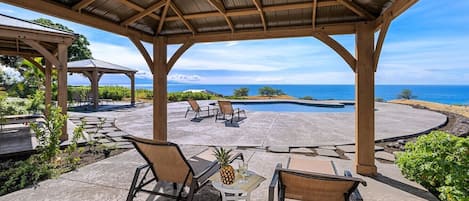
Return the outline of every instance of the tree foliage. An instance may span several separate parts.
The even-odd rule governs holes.
[[[238,88],[240,89],[235,89],[234,92],[234,96],[237,97],[248,96],[249,90],[248,88]]]
[[[90,45],[89,41],[87,39],[84,35],[80,34],[79,33],[77,38],[68,49],[68,61],[74,61],[93,58],[92,57],[92,55],[91,51],[88,46]],[[71,29],[63,25],[58,23],[54,23],[54,22],[48,19],[43,18],[33,20],[33,22],[49,27],[57,29],[68,32],[74,32]]]
[[[264,86],[264,87],[259,88],[259,94],[262,96],[271,96],[269,97],[273,96],[284,95],[286,94],[281,90],[279,89],[275,89],[273,88],[268,86]]]
[[[415,97],[418,97],[413,95],[411,90],[409,89],[404,89],[400,94],[399,93],[397,98],[400,99],[408,99],[406,100],[417,98]]]
[[[469,138],[459,137],[440,131],[433,131],[432,133],[419,137],[415,143],[409,143],[405,145],[406,151],[398,155],[397,163],[403,174],[408,178],[415,181],[428,189],[432,192],[439,195],[440,200],[449,201],[469,200]]]

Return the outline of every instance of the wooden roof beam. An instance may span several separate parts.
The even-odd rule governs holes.
[[[228,25],[231,30],[231,32],[234,32],[235,30],[234,26],[231,20],[227,15],[226,12],[227,12],[224,6],[222,1],[220,0],[208,0],[211,5],[221,14],[222,14],[226,21]]]
[[[38,12],[65,19],[78,23],[98,28],[107,31],[121,35],[126,36],[130,34],[140,38],[142,40],[148,42],[152,42],[153,36],[149,34],[138,31],[132,28],[125,28],[116,23],[106,20],[100,18],[86,13],[80,13],[73,11],[69,8],[49,1],[43,0],[36,0],[32,1],[28,0],[1,0],[1,1],[15,6],[24,8]]]
[[[312,29],[315,30],[316,28],[316,24],[317,8],[317,0],[315,0],[313,1],[312,14]]]
[[[157,28],[156,35],[159,35],[163,27],[168,10],[170,6],[171,0],[167,0],[163,9],[163,11],[161,15],[161,19],[159,23]]]
[[[253,4],[254,3],[256,7],[259,12],[259,13],[263,26],[265,32],[267,29],[267,24],[264,12],[262,7],[262,3],[261,0],[253,0]]]
[[[168,62],[167,67],[167,72],[169,73],[174,65],[181,56],[195,43],[190,39],[187,41],[182,45],[177,50],[172,56]]]
[[[193,34],[197,33],[196,32],[195,28],[192,25],[184,16],[184,15],[177,7],[172,1],[170,4],[171,9],[175,12],[177,16],[185,25],[192,33]]]
[[[379,61],[379,58],[381,54],[382,49],[386,35],[388,31],[388,29],[391,23],[391,20],[389,19],[386,21],[385,21],[381,27],[380,31],[376,45],[375,50],[373,54],[374,66],[374,70],[376,73],[378,65]]]
[[[192,38],[194,43],[205,42],[219,42],[224,41],[245,40],[268,39],[276,38],[299,37],[303,37],[312,36],[314,32],[309,25],[307,26],[296,26],[277,28],[270,28],[266,31],[257,29],[245,30],[240,30],[234,33],[221,32],[199,33],[195,35],[189,34],[183,34],[173,35],[167,36],[168,44],[181,44]],[[339,34],[351,34],[355,33],[356,29],[356,23],[341,23],[339,24],[327,24],[317,25],[316,30],[326,33],[330,35]]]
[[[360,6],[352,1],[350,0],[337,0],[337,2],[338,2],[356,14],[369,20],[373,20],[377,18],[376,17],[365,9]]]
[[[144,58],[148,66],[152,73],[153,73],[153,61],[148,52],[141,42],[138,38],[133,36],[128,36],[129,40],[135,45],[141,54]]]
[[[158,9],[164,6],[166,2],[165,0],[162,0],[155,3],[149,7],[137,14],[127,19],[120,23],[123,26],[127,26],[132,23],[148,15]]]
[[[384,11],[375,21],[375,25],[376,29],[379,29],[382,24],[388,20],[392,21],[394,19],[404,12],[406,10],[419,1],[417,0],[394,0],[390,7],[385,10]],[[390,18],[388,19],[385,18]]]
[[[95,1],[96,0],[81,0],[81,1],[75,4],[72,8],[72,10],[80,12],[82,11],[80,10],[86,7]]]
[[[326,33],[320,31],[318,32],[313,33],[313,36],[327,45],[335,51],[341,56],[354,72],[356,72],[356,65],[357,61],[355,57],[345,48],[339,43],[331,37],[326,34]]]
[[[145,10],[145,9],[127,0],[120,0],[120,4],[121,3],[130,8],[137,11],[141,12]],[[151,17],[156,20],[160,20],[161,19],[160,16],[159,16],[155,14],[151,13],[147,16]]]

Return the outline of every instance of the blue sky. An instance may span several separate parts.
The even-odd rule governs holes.
[[[225,42],[196,44],[187,51],[178,61],[169,75],[169,80],[191,83],[210,84],[354,84],[354,74],[343,60],[331,49],[312,37],[300,38]],[[376,84],[469,84],[469,1],[453,1],[421,0],[392,23],[384,45],[376,77]],[[125,37],[31,11],[0,3],[0,13],[28,20],[43,17],[65,25],[88,38],[94,58],[138,69],[140,77],[151,77],[147,66],[143,58],[131,42]],[[333,36],[354,55],[354,37],[350,35]],[[128,79],[123,76],[105,76],[101,82],[128,83]],[[87,83],[87,80],[80,76],[70,76],[69,83]],[[169,46],[168,55],[172,55],[178,46]],[[146,43],[147,49],[151,52],[152,48]]]

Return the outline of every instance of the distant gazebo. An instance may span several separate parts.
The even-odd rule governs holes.
[[[94,59],[87,59],[83,60],[75,61],[68,63],[68,72],[73,73],[81,73],[89,79],[91,83],[91,93],[93,101],[94,108],[96,109],[98,108],[99,94],[99,81],[104,74],[122,74],[126,75],[130,78],[131,84],[131,104],[134,105],[135,103],[135,74],[137,70],[118,65],[103,61]]]

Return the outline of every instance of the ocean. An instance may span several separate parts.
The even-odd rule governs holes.
[[[316,99],[329,99],[352,100],[354,99],[354,85],[241,85],[208,85],[186,84],[168,84],[168,92],[182,91],[190,89],[205,89],[223,95],[232,95],[234,90],[243,87],[249,88],[249,95],[258,95],[258,89],[264,86],[269,86],[281,90],[288,95],[298,98],[306,96],[310,96]],[[405,89],[410,89],[415,97],[415,99],[448,104],[460,104],[469,105],[469,85],[395,85],[376,85],[375,92],[375,97],[387,100],[396,99],[398,94]],[[136,88],[152,89],[152,84],[137,84]]]

